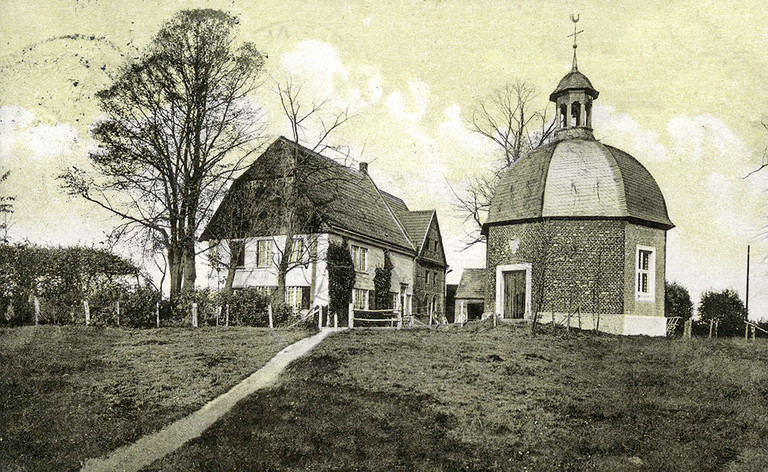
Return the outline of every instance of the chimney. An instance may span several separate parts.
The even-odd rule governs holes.
[[[366,162],[359,162],[359,171],[362,173],[367,175],[368,173],[368,163]]]

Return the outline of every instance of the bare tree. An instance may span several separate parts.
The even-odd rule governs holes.
[[[210,259],[214,267],[226,268],[225,290],[231,290],[237,267],[244,260],[245,238],[255,235],[272,237],[272,262],[277,272],[276,301],[285,303],[289,300],[286,279],[289,270],[316,262],[324,256],[317,251],[317,234],[323,222],[325,212],[337,195],[337,188],[345,178],[347,172],[333,172],[333,168],[347,164],[351,158],[348,148],[331,143],[332,134],[351,118],[347,109],[337,110],[329,109],[326,101],[314,102],[303,96],[301,87],[289,77],[275,85],[275,92],[291,130],[290,145],[277,148],[279,155],[259,158],[226,195],[215,218],[214,240],[226,239],[227,243],[214,242],[215,250],[211,252]],[[334,159],[326,157],[320,153],[333,155]]]
[[[101,109],[107,117],[94,125],[93,134],[101,146],[89,156],[93,169],[88,171],[74,167],[61,177],[67,193],[81,197],[118,216],[124,221],[113,233],[122,239],[137,238],[151,249],[163,249],[166,254],[172,296],[184,289],[194,289],[197,232],[202,222],[209,218],[213,203],[218,201],[232,176],[243,168],[260,143],[263,127],[260,109],[249,98],[260,84],[258,79],[265,59],[252,43],[235,44],[236,17],[217,10],[186,10],[178,13],[162,27],[139,60],[123,66],[111,87],[98,93]]]
[[[473,180],[460,192],[453,190],[455,209],[465,217],[465,221],[474,221],[475,230],[468,237],[466,248],[484,240],[480,233],[483,222],[487,217],[493,195],[501,173],[526,154],[548,142],[554,130],[555,121],[547,117],[546,109],[535,109],[533,103],[536,97],[535,88],[526,82],[518,81],[513,83],[509,83],[494,91],[485,98],[478,101],[467,127],[495,143],[501,155],[491,174]]]

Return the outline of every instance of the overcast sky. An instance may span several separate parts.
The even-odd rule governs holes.
[[[303,83],[307,94],[336,106],[349,106],[356,116],[336,136],[362,160],[370,162],[370,173],[382,189],[403,197],[411,209],[437,208],[452,271],[448,280],[456,282],[462,268],[484,265],[484,247],[462,251],[464,234],[470,229],[452,209],[449,185],[459,189],[467,179],[488,172],[497,156],[492,147],[466,129],[466,120],[475,101],[508,81],[526,80],[538,89],[537,107],[547,106],[548,95],[571,66],[570,13],[580,13],[579,67],[601,94],[595,103],[593,124],[597,138],[631,153],[651,171],[662,189],[675,228],[668,233],[667,278],[688,287],[696,304],[703,290],[734,288],[744,297],[746,246],[752,243],[751,317],[768,317],[768,245],[759,233],[767,222],[768,172],[743,179],[760,165],[768,140],[760,121],[768,121],[768,11],[762,2],[657,1],[591,2],[565,1],[411,2],[255,1],[206,2],[105,0],[3,0],[0,24],[0,167],[13,172],[4,189],[17,197],[11,237],[43,243],[91,243],[100,241],[116,222],[91,206],[62,196],[55,178],[66,166],[86,164],[87,149],[93,145],[87,130],[100,114],[92,95],[109,83],[109,73],[147,43],[160,26],[180,8],[209,7],[223,9],[240,17],[239,35],[268,54],[264,91],[253,99],[265,107],[272,134],[286,133],[269,88],[271,79],[291,74]]]

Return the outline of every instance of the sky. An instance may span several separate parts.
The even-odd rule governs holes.
[[[704,291],[731,288],[745,296],[747,245],[751,245],[750,318],[768,318],[768,246],[766,242],[768,170],[746,177],[765,160],[768,133],[761,123],[768,122],[768,32],[768,11],[761,2],[657,1],[392,1],[275,1],[3,0],[0,30],[0,166],[12,172],[0,191],[17,196],[10,238],[48,244],[100,244],[117,220],[85,202],[71,199],[61,192],[56,176],[71,166],[86,166],[88,150],[94,145],[88,130],[101,115],[93,94],[108,85],[118,65],[136,56],[162,24],[181,8],[222,8],[240,18],[238,37],[255,43],[267,56],[263,89],[252,99],[264,108],[271,137],[289,132],[278,111],[272,84],[288,74],[301,84],[307,98],[326,101],[329,111],[348,107],[354,116],[333,139],[349,147],[356,160],[369,162],[369,173],[382,189],[401,196],[412,209],[437,209],[451,271],[447,281],[457,283],[463,268],[484,266],[484,247],[465,248],[466,234],[472,229],[453,208],[451,188],[461,189],[469,179],[489,173],[498,157],[495,148],[466,126],[476,102],[504,84],[518,80],[526,81],[538,91],[533,106],[552,109],[547,97],[571,67],[573,14],[579,14],[579,67],[601,94],[594,104],[593,126],[596,138],[630,153],[649,169],[663,191],[674,228],[667,235],[667,278],[687,287],[696,305]]]

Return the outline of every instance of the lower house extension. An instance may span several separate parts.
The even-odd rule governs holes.
[[[303,169],[309,169],[304,175],[308,190],[322,197],[311,201],[321,202],[309,208],[297,208],[295,212],[304,212],[307,221],[312,220],[311,231],[293,231],[293,249],[286,278],[289,304],[299,311],[329,305],[327,254],[329,243],[345,243],[351,254],[356,273],[352,299],[357,310],[401,308],[404,315],[444,316],[446,260],[436,210],[411,211],[403,200],[378,188],[368,173],[367,163],[360,163],[357,169],[346,166],[281,136],[234,182],[203,233],[201,240],[208,242],[219,263],[213,265],[208,278],[210,288],[224,288],[232,254],[239,254],[232,283],[233,289],[255,287],[268,292],[277,286],[278,268],[285,246],[287,234],[278,225],[258,224],[269,217],[269,205],[261,205],[256,212],[247,210],[249,197],[278,202],[279,198],[264,193],[248,194],[247,189],[256,187],[290,159]],[[392,263],[391,279],[387,307],[375,306],[374,278],[377,267],[384,267],[386,256]],[[269,192],[280,192],[271,186]]]

